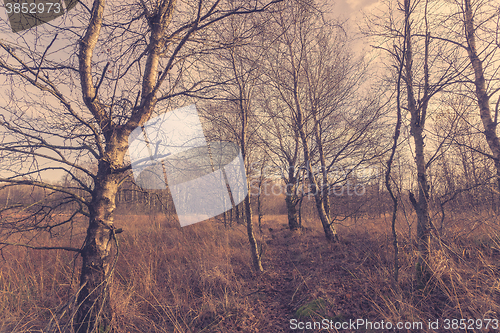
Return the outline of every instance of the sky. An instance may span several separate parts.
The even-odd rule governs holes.
[[[366,40],[361,39],[361,35],[359,31],[359,25],[362,25],[364,21],[363,13],[368,14],[374,11],[377,7],[381,8],[381,0],[328,0],[332,7],[332,12],[331,19],[338,19],[342,22],[346,22],[350,36],[355,38],[351,42],[351,46],[352,50],[359,54],[357,55],[366,55],[367,52],[371,51],[371,47],[366,42]]]
[[[332,7],[332,12],[330,18],[337,18],[343,21],[347,21],[351,34],[355,34],[358,32],[357,25],[362,22],[363,18],[362,11],[369,13],[377,4],[381,0],[326,0]],[[0,22],[1,30],[6,34],[0,34],[0,39],[16,44],[16,38],[24,38],[25,34],[7,33],[8,29],[7,22],[8,18],[5,10],[0,10]],[[352,46],[354,50],[361,53],[366,51],[366,47],[364,51],[362,47],[367,45],[358,40],[358,43]],[[57,25],[64,22],[64,18],[62,17],[50,22]],[[56,176],[55,178],[60,178]]]
[[[332,2],[334,3],[334,14],[338,16],[343,17],[351,21],[355,21],[361,19],[360,10],[368,10],[376,5],[380,0],[337,0]]]
[[[343,20],[348,20],[353,29],[359,21],[362,20],[361,10],[368,12],[375,7],[376,7],[380,0],[326,0],[333,8],[333,17],[337,17]],[[1,30],[5,31],[6,25],[8,18],[5,10],[0,10],[0,25],[3,29]],[[58,19],[51,22],[55,24],[62,22],[63,18]],[[0,36],[0,38],[4,38],[8,36]]]

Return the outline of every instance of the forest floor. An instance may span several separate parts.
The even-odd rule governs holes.
[[[266,245],[263,263],[266,271],[246,286],[252,294],[254,303],[263,312],[262,322],[267,322],[267,327],[262,332],[289,332],[301,322],[305,325],[309,322],[321,322],[324,329],[323,319],[327,319],[328,326],[330,326],[330,320],[342,322],[365,318],[376,318],[378,313],[374,312],[370,298],[374,296],[363,276],[365,272],[359,269],[364,265],[374,264],[374,255],[380,250],[373,247],[375,243],[366,241],[366,235],[361,235],[356,241],[342,236],[339,243],[329,244],[323,235],[310,229],[290,233],[285,224],[277,224],[271,221],[265,224]],[[292,319],[298,320],[292,323]]]
[[[402,230],[399,234],[400,268],[398,283],[393,280],[394,252],[387,218],[361,219],[348,227],[338,227],[339,243],[327,243],[318,221],[306,221],[302,230],[292,232],[287,229],[286,216],[266,216],[260,233],[257,227],[255,231],[262,253],[263,274],[252,271],[245,225],[224,226],[221,222],[211,221],[180,228],[174,219],[160,216],[118,216],[116,226],[125,229],[119,240],[119,251],[114,268],[114,278],[110,285],[111,305],[115,313],[114,324],[116,333],[149,332],[354,332],[494,332],[500,318],[500,247],[492,219],[478,219],[470,229],[451,225],[440,241],[434,241],[431,261],[432,277],[425,287],[419,288],[414,284],[416,255],[415,247]],[[70,253],[16,249],[4,250],[4,260],[0,265],[0,332],[42,332],[51,318],[62,327],[68,318],[60,310],[77,288],[79,260]],[[404,325],[399,329],[388,329],[387,323]],[[316,322],[321,329],[305,329]],[[80,235],[76,233],[73,241],[77,242]],[[371,330],[366,321],[372,322]]]

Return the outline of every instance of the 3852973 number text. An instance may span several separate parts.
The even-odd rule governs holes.
[[[50,2],[30,3],[24,2],[26,3],[6,3],[5,6],[7,14],[15,13],[16,14],[34,14],[53,13],[57,14],[61,12],[61,7],[60,3],[56,2]]]

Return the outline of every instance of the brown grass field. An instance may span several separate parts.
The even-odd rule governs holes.
[[[423,322],[423,329],[405,329],[398,332],[452,332],[443,327],[444,319],[498,319],[500,312],[500,243],[496,233],[497,217],[458,219],[448,226],[441,242],[434,240],[431,266],[434,274],[425,289],[419,289],[413,284],[416,253],[405,231],[400,234],[400,280],[397,285],[392,280],[393,251],[388,218],[360,219],[351,227],[339,227],[340,243],[327,244],[318,221],[308,221],[303,230],[293,233],[287,230],[286,216],[265,216],[262,233],[256,232],[257,239],[262,246],[264,273],[255,275],[252,271],[245,226],[240,225],[226,228],[221,223],[209,221],[182,228],[172,217],[146,216],[119,216],[116,224],[125,229],[119,239],[119,254],[115,263],[110,300],[115,313],[114,324],[118,333],[145,332],[305,332],[311,330],[291,329],[290,320],[316,322],[326,319],[336,323],[363,318],[374,322]],[[64,327],[68,311],[64,306],[77,290],[79,261],[74,254],[61,251],[43,251],[11,247],[3,250],[0,266],[0,332],[43,332],[51,318],[53,331],[67,332]],[[338,330],[334,327],[320,332],[391,332],[387,329]],[[493,332],[498,330],[483,327],[482,330],[466,329],[459,332]],[[440,320],[440,329],[428,329],[427,322]],[[55,238],[53,244],[63,244]],[[399,227],[403,231],[405,221]]]

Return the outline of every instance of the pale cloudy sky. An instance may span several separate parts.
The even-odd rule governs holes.
[[[332,7],[332,18],[337,18],[342,21],[346,21],[350,37],[355,39],[351,43],[351,49],[361,56],[373,51],[366,39],[360,39],[361,35],[359,32],[359,26],[363,26],[364,18],[363,13],[368,14],[372,13],[383,8],[382,4],[382,0],[327,0]]]
[[[334,11],[336,15],[342,17],[351,21],[355,21],[361,18],[361,10],[369,12],[370,8],[374,8],[380,0],[332,0]]]

